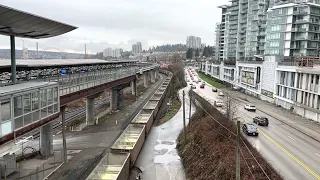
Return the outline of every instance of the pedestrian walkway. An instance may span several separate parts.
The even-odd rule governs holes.
[[[245,103],[251,103],[255,105],[257,109],[282,122],[303,133],[316,140],[320,143],[320,123],[315,121],[304,118],[296,114],[289,113],[291,112],[283,107],[279,107],[266,101],[261,100],[254,97],[248,96],[240,92],[236,91],[235,90],[234,95],[235,96]]]

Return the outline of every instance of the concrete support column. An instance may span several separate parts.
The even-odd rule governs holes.
[[[137,82],[138,81],[135,80],[131,81],[131,83],[132,95],[137,96]]]
[[[15,36],[11,35],[10,36],[10,40],[11,56],[11,80],[14,85],[16,82],[16,65],[15,50]]]
[[[147,88],[148,86],[148,79],[147,75],[148,77],[147,73],[144,73],[143,75],[144,83],[144,87]]]
[[[116,111],[118,108],[118,91],[117,89],[113,89],[112,87],[111,91],[110,106],[112,111]]]
[[[47,158],[51,155],[53,154],[53,127],[52,123],[48,123],[40,128],[40,151],[41,155]]]
[[[94,107],[95,101],[93,97],[87,97],[86,100],[86,125],[94,125],[95,123]]]
[[[155,83],[155,71],[151,70],[153,71],[150,71],[151,77],[151,82],[154,83]]]
[[[296,72],[292,72],[295,74],[294,87],[298,88],[298,75],[300,75]]]
[[[315,95],[314,105],[314,108],[318,109],[316,108],[318,108],[317,104],[318,106],[318,95]]]

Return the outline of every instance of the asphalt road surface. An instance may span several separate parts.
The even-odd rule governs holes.
[[[266,116],[269,120],[269,127],[261,126],[257,127],[260,133],[258,137],[249,137],[244,135],[251,143],[265,158],[285,179],[292,180],[320,180],[320,143],[317,141],[296,130],[276,119],[258,110],[255,112],[250,112],[244,109],[245,102],[238,102],[238,108],[236,116],[241,117],[241,122],[253,123],[253,117],[258,116]],[[195,92],[203,97],[213,104],[215,100],[221,99],[216,92],[212,92],[212,87],[207,84],[203,90],[199,88],[200,84],[195,84],[196,86]]]

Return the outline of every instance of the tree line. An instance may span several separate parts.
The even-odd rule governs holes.
[[[172,44],[165,44],[167,45],[154,46],[149,48],[149,50],[145,50],[142,52],[173,52],[182,51],[186,51],[187,49],[186,45],[182,44],[176,44],[170,45]]]
[[[199,57],[200,55],[201,53],[201,55],[206,57],[210,57],[214,55],[214,47],[212,46],[205,46],[203,49],[203,50],[196,48],[198,49],[188,48],[188,49],[186,53],[186,58],[188,59],[192,59],[194,57]]]

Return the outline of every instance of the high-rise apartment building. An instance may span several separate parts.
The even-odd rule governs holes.
[[[265,55],[296,56],[313,56],[319,53],[314,51],[319,47],[320,38],[319,29],[320,29],[319,22],[320,0],[233,0],[229,6],[219,6],[222,10],[222,19],[220,25],[216,27],[217,39],[216,50],[221,51],[216,55],[219,55],[219,59],[225,59],[243,61],[259,60]],[[222,58],[222,51],[226,51],[226,56]],[[226,36],[225,41],[222,40],[223,34]],[[222,29],[225,25],[226,29]]]
[[[320,53],[319,49],[320,45],[320,0],[232,0],[230,5],[220,7],[222,10],[222,18],[226,20],[226,29],[223,31],[223,19],[216,29],[217,36],[216,42],[218,59],[229,60],[218,64],[203,64],[201,70],[213,77],[242,88],[245,92],[288,109],[300,115],[313,120],[320,121],[320,79]],[[224,58],[221,58],[223,51],[226,52]],[[223,42],[223,32],[226,37]]]
[[[194,49],[201,48],[201,38],[199,37],[191,36],[187,36],[186,44],[187,48],[192,48]]]
[[[215,53],[216,51],[215,55],[216,59],[220,61],[223,61],[223,59],[226,59],[227,33],[228,33],[227,30],[229,15],[228,10],[228,6],[219,6],[220,9],[221,7],[222,12],[221,23],[218,23],[216,26],[216,32]]]
[[[116,58],[121,57],[121,49],[117,48],[116,49],[108,48],[106,49],[104,49],[103,54],[104,57],[111,57]]]
[[[141,42],[137,42],[137,43],[132,45],[132,53],[135,54],[140,54],[142,51],[142,46]]]

